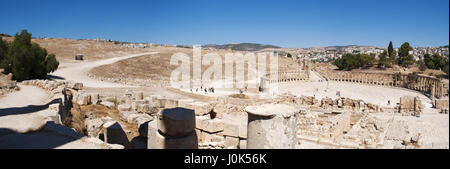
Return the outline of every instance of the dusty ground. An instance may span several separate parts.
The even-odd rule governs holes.
[[[125,59],[113,64],[108,65],[100,66],[92,70],[90,73],[96,76],[102,77],[113,78],[126,78],[124,77],[140,79],[165,80],[169,80],[171,73],[174,69],[178,67],[177,65],[171,65],[170,60],[172,55],[179,52],[184,53],[191,57],[190,62],[192,66],[192,49],[178,48],[167,47],[165,48],[161,47],[156,50],[158,54],[151,55],[147,55]],[[279,57],[278,64],[279,62],[279,71],[294,71],[298,68],[298,64],[285,57]],[[202,50],[202,55],[209,53],[217,53],[222,59],[222,71],[224,75],[225,70],[225,66],[224,55],[229,52],[225,50],[213,50],[215,51]],[[202,65],[202,73],[211,66],[208,65]],[[247,63],[244,64],[245,70],[243,71],[247,74],[248,71],[247,67]],[[267,66],[265,70],[269,71],[269,66]],[[269,58],[265,61],[269,64]],[[191,76],[193,71],[191,65]],[[247,75],[245,75],[246,80],[247,79]]]

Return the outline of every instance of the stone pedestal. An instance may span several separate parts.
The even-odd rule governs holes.
[[[247,149],[294,149],[296,142],[296,115],[300,110],[294,107],[286,105],[280,104],[265,104],[267,105],[255,106],[250,106],[245,109],[248,114],[247,142]]]
[[[147,143],[149,149],[198,149],[198,137],[195,131],[195,119],[194,110],[182,108],[174,108],[172,109],[165,109],[158,113],[158,117],[156,121],[150,122],[148,125],[148,145]]]
[[[172,109],[165,109],[158,113],[157,125],[160,132],[165,135],[168,136],[180,137],[188,135],[194,131],[195,127],[195,118],[194,111],[190,109],[180,108],[174,108]]]

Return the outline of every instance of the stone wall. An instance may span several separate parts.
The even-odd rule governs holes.
[[[424,106],[423,106],[419,97],[408,96],[404,96],[400,98],[399,113],[401,113],[403,115],[419,116],[422,112]]]
[[[324,98],[321,100],[316,99],[315,97],[309,96],[302,96],[284,95],[279,98],[271,100],[267,103],[288,104],[299,106],[305,106],[316,109],[317,108],[324,110],[335,111],[342,111],[363,112],[370,113],[377,112],[381,112],[384,110],[377,105],[365,102],[362,100],[357,100],[346,98],[340,98],[334,99],[328,98]]]

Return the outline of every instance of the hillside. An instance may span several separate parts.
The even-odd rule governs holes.
[[[238,51],[256,51],[261,50],[267,48],[280,48],[280,47],[272,45],[268,45],[253,43],[239,43],[235,44],[230,44],[218,45],[214,44],[204,45],[203,47],[209,48],[220,49],[230,49]]]

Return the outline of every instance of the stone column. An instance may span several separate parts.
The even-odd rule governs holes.
[[[294,149],[296,142],[296,116],[299,110],[294,107],[286,105],[280,104],[268,104],[260,106],[250,106],[245,109],[248,114],[247,142],[247,149]]]
[[[431,89],[431,96],[432,102],[434,105],[435,99],[435,86],[436,85],[432,84]]]
[[[438,96],[440,98],[444,96],[444,84],[441,82],[439,82],[438,87],[439,87],[439,91]]]
[[[158,113],[158,117],[155,125],[155,122],[149,124],[148,149],[198,149],[198,137],[195,131],[195,115],[194,110],[182,108],[173,108],[171,109],[164,109]]]

